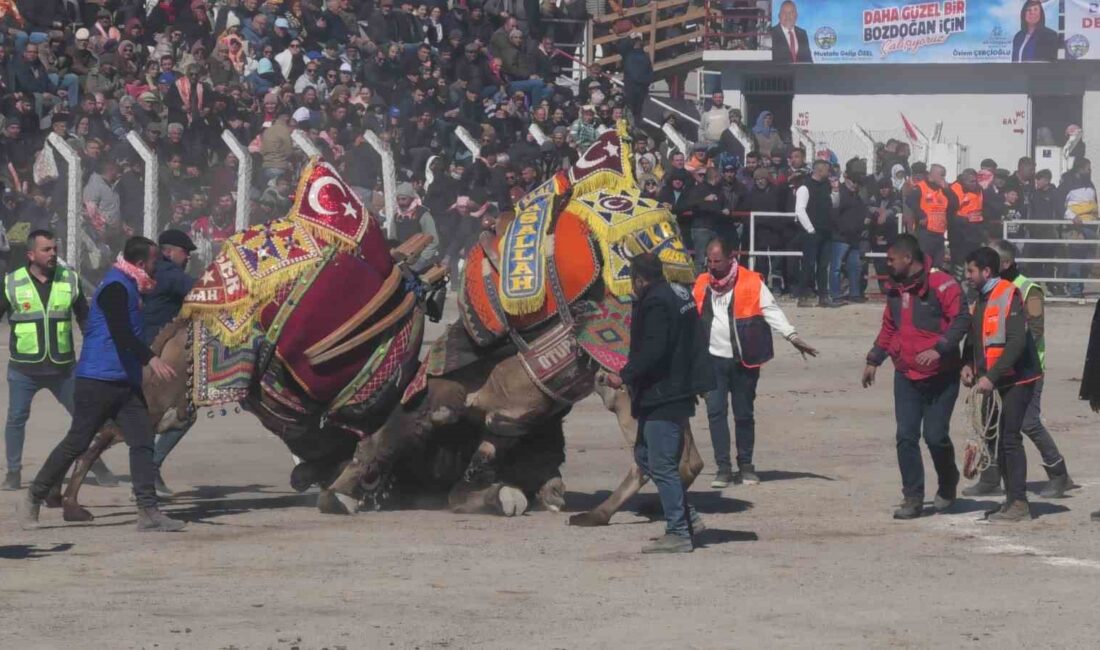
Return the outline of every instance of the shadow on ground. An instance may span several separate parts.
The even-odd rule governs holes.
[[[698,548],[704,548],[727,543],[740,542],[754,542],[759,540],[758,536],[755,532],[749,531],[742,531],[715,529],[708,529],[694,536],[695,543]]]
[[[37,545],[25,545],[21,544],[11,545],[0,545],[0,560],[15,560],[38,559],[54,555],[68,551],[73,548],[74,544],[70,543],[61,543],[50,547],[40,547]]]
[[[834,478],[810,472],[775,470],[766,470],[757,472],[761,482],[767,482],[791,480],[806,479],[812,479],[828,481],[834,481]]]

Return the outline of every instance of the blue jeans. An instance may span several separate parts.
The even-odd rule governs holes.
[[[22,457],[25,438],[25,427],[30,415],[32,401],[37,392],[44,389],[49,390],[71,416],[73,410],[74,380],[72,373],[64,376],[37,377],[24,374],[9,364],[8,374],[9,404],[5,432],[5,444],[8,471],[17,471],[22,469]]]
[[[189,428],[171,429],[158,436],[156,439],[154,451],[154,463],[159,471],[166,457],[174,448],[182,438],[189,430]]]
[[[710,355],[717,387],[706,394],[707,414],[717,470],[732,471],[730,452],[731,443],[728,416],[728,405],[732,403],[736,433],[737,465],[752,464],[755,439],[754,405],[760,372],[759,368],[746,368],[739,362],[729,358],[718,357]]]
[[[60,90],[65,90],[67,94],[66,99],[71,110],[77,108],[79,104],[79,96],[80,82],[77,75],[70,73],[60,76],[55,73],[50,73],[48,76],[56,87]]]
[[[552,96],[553,92],[552,88],[540,79],[529,79],[525,80],[515,81],[509,83],[508,89],[510,93],[523,92],[531,96],[531,101],[532,105],[536,105],[544,99],[548,99]]]
[[[959,391],[960,380],[956,372],[951,371],[920,381],[909,380],[901,372],[895,372],[894,389],[897,457],[902,478],[903,496],[923,498],[925,490],[924,473],[919,441],[923,435],[938,476],[939,488],[946,495],[953,496],[959,477],[953,445],[949,436],[950,420]]]
[[[635,461],[643,474],[651,478],[656,485],[666,520],[666,534],[690,538],[691,534],[686,496],[679,472],[684,430],[684,423],[662,420],[640,420],[634,452]]]
[[[832,244],[832,260],[830,290],[833,301],[840,300],[841,278],[842,266],[847,274],[849,285],[849,297],[858,299],[861,295],[860,260],[860,249],[845,242],[834,240]]]
[[[695,268],[697,273],[702,273],[706,268],[706,248],[708,243],[717,236],[716,232],[709,228],[692,227],[690,231]]]

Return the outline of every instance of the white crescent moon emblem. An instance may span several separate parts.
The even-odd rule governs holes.
[[[321,215],[337,214],[335,211],[324,209],[318,204],[319,195],[322,189],[329,185],[339,185],[339,182],[331,176],[327,176],[322,178],[312,185],[308,194],[308,206],[315,212]]]

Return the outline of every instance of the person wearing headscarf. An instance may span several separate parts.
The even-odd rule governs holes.
[[[397,185],[396,192],[397,211],[396,220],[396,237],[398,242],[404,242],[415,235],[420,234],[427,234],[433,239],[420,254],[417,260],[411,267],[414,271],[422,271],[435,262],[438,252],[439,235],[433,218],[430,212],[421,202],[411,184],[406,181]]]
[[[778,131],[773,127],[774,120],[774,116],[772,112],[768,111],[764,111],[759,114],[755,125],[753,128],[753,133],[757,148],[758,153],[765,158],[770,158],[773,151],[782,147],[783,143]]]

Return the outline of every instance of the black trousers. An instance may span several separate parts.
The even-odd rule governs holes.
[[[1027,409],[1036,388],[1035,382],[1013,386],[1007,389],[1000,389],[1002,400],[1002,411],[998,416],[1000,420],[1000,434],[997,460],[1005,487],[1006,496],[1009,501],[1026,501],[1027,458],[1023,445],[1022,429]]]
[[[115,420],[123,432],[125,441],[129,447],[131,478],[136,502],[139,507],[154,507],[157,503],[154,483],[157,471],[154,462],[154,431],[144,396],[140,389],[125,382],[112,382],[78,377],[75,384],[73,420],[68,433],[50,454],[30,486],[31,495],[44,500],[53,485],[59,484],[75,460],[88,449],[95,435],[109,419]]]

